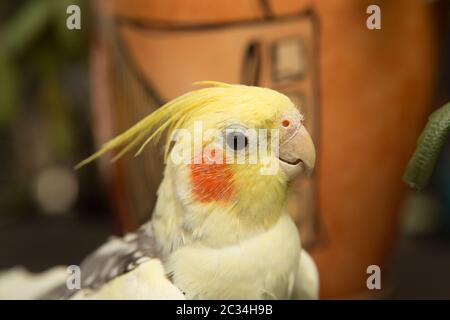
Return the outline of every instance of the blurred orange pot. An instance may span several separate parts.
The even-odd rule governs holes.
[[[191,82],[205,79],[245,83],[272,87],[291,96],[306,115],[309,127],[318,146],[319,164],[312,180],[296,183],[289,205],[300,228],[302,237],[318,263],[321,280],[321,294],[323,298],[349,297],[366,292],[367,266],[374,264],[384,267],[395,239],[399,209],[405,189],[401,180],[402,172],[426,118],[436,79],[437,59],[437,33],[433,5],[427,5],[425,1],[369,1],[233,0],[214,2],[203,0],[129,1],[97,0],[98,30],[92,44],[92,85],[94,128],[99,142],[103,142],[132,124],[163,102],[191,89]],[[150,215],[162,169],[159,149],[148,149],[140,159],[127,158],[113,165],[103,166],[123,229],[132,229]],[[366,26],[366,7],[376,3],[381,9],[381,30],[368,30]]]

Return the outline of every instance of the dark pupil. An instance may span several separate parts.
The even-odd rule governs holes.
[[[248,144],[248,139],[244,134],[240,133],[230,133],[228,136],[227,143],[228,141],[228,146],[235,150],[241,150],[245,148]]]

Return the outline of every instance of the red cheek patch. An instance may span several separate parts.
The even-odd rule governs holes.
[[[193,193],[194,197],[199,201],[203,202],[224,201],[228,201],[232,198],[233,194],[232,182],[233,176],[230,166],[225,163],[218,164],[214,163],[207,163],[203,162],[198,164],[194,163],[190,165],[191,177]]]

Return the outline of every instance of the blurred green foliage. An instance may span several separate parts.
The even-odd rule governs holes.
[[[25,211],[32,207],[32,179],[42,167],[54,164],[62,164],[71,167],[80,157],[77,153],[80,143],[86,144],[86,138],[89,134],[86,117],[88,100],[88,73],[87,66],[89,17],[89,9],[87,0],[23,0],[21,1],[0,1],[0,161],[2,165],[0,172],[0,214],[8,210]],[[68,5],[78,5],[81,10],[81,30],[67,30],[66,21],[69,16],[66,12]],[[78,123],[87,123],[84,127]]]
[[[67,17],[66,8],[71,4],[77,4],[82,8],[83,22],[88,21],[84,15],[87,11],[85,0],[31,0],[29,1],[19,1],[13,6],[6,6],[0,9],[7,10],[9,14],[0,25],[0,84],[0,130],[6,126],[17,111],[21,102],[20,98],[22,81],[21,73],[23,64],[32,66],[39,81],[54,77],[57,70],[69,59],[72,64],[74,60],[83,60],[86,56],[86,34],[83,30],[71,31],[66,28],[66,21]],[[83,24],[84,30],[87,25]],[[48,90],[46,87],[41,90]]]

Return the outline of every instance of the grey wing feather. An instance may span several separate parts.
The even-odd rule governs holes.
[[[82,279],[82,288],[86,288],[95,289],[112,279],[120,275],[135,269],[137,265],[147,260],[158,256],[155,240],[153,235],[152,228],[148,225],[144,225],[135,233],[128,234],[121,238],[115,237],[112,238],[97,250],[86,258],[81,265]]]
[[[114,278],[133,270],[140,264],[152,258],[160,257],[159,255],[151,224],[149,223],[139,228],[135,233],[130,233],[122,237],[112,237],[104,244],[91,254],[85,258],[80,267],[81,271],[81,289],[91,289],[95,290]],[[77,292],[77,290],[68,290],[65,285],[53,289],[42,298],[50,298],[54,297],[63,298],[68,298]]]

